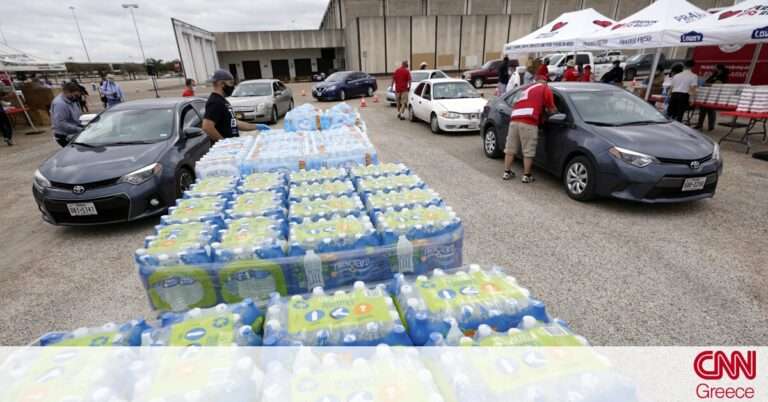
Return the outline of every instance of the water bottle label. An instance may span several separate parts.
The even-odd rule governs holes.
[[[576,336],[569,332],[558,326],[548,326],[546,327],[537,327],[525,330],[511,335],[504,333],[498,333],[480,340],[478,345],[488,347],[513,346],[549,346],[553,347],[568,346],[584,346]]]
[[[505,281],[503,277],[493,276],[485,276],[483,271],[460,276],[456,275],[434,276],[426,281],[422,281],[415,289],[425,302],[428,309],[433,313],[461,310],[461,306],[481,304],[492,304],[499,300],[507,300],[511,299],[518,300],[526,299],[525,295],[519,287]]]
[[[171,326],[170,333],[169,346],[189,346],[193,345],[208,346],[231,346],[235,341],[235,325],[234,314],[230,313],[211,315],[199,318],[186,320]]]
[[[313,297],[309,299],[289,302],[288,309],[288,333],[312,332],[322,329],[335,330],[353,327],[364,328],[366,324],[373,322],[378,324],[391,321],[389,309],[384,296],[369,296],[354,293],[350,294]]]

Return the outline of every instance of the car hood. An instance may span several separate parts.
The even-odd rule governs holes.
[[[712,153],[714,144],[711,140],[693,129],[676,122],[666,123],[667,124],[644,125],[617,127],[604,127],[590,126],[598,134],[616,146],[630,150],[647,154],[660,158],[692,160],[706,157]]]
[[[41,173],[50,181],[71,184],[89,183],[116,178],[156,162],[168,144],[167,140],[151,144],[125,145],[108,146],[93,148],[75,145],[69,145],[63,148],[46,161],[40,169]]]
[[[461,99],[443,99],[434,101],[435,105],[446,111],[461,113],[481,113],[488,100],[481,98],[463,98]]]
[[[268,103],[272,101],[272,96],[252,96],[250,97],[228,97],[227,99],[230,104],[234,107],[239,106],[250,106],[257,105],[261,103]]]

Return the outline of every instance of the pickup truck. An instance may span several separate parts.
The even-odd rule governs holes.
[[[490,60],[480,67],[476,69],[465,71],[462,76],[463,79],[471,83],[476,88],[481,88],[485,85],[498,83],[498,69],[502,61],[500,58],[496,60]],[[519,65],[518,59],[510,59],[510,73],[513,73],[515,68]]]
[[[594,55],[590,52],[578,52],[576,55],[576,65],[592,65],[592,77],[593,81],[599,81],[600,77],[612,68],[612,64],[597,64]],[[567,61],[573,58],[573,53],[557,53],[546,56],[550,61],[548,68],[550,80],[555,81],[560,80],[563,74]]]

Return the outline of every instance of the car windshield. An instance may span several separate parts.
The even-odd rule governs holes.
[[[578,92],[568,94],[578,113],[586,123],[601,126],[615,126],[647,124],[660,124],[670,122],[665,116],[649,104],[640,98],[622,90]]]
[[[325,79],[325,81],[332,82],[338,82],[343,81],[347,78],[349,74],[345,72],[337,72],[332,74]]]
[[[75,138],[74,143],[92,146],[159,142],[171,137],[173,131],[174,109],[128,109],[109,111],[104,112],[95,119]]]
[[[562,58],[564,56],[562,55],[551,55],[553,56],[549,56],[550,63],[549,64],[550,66],[554,66],[558,64]]]
[[[271,83],[261,82],[259,83],[243,83],[238,85],[233,92],[231,96],[234,97],[242,97],[265,96],[271,96]]]
[[[629,63],[633,63],[641,61],[646,55],[644,54],[637,54],[628,58],[627,61]]]
[[[413,71],[411,74],[411,78],[412,82],[419,82],[429,78],[429,76],[430,72],[424,71]]]
[[[445,83],[434,83],[432,92],[434,100],[441,99],[475,98],[480,96],[478,92],[468,82],[449,82]]]
[[[487,69],[491,68],[491,66],[498,60],[492,60],[487,62],[480,68],[483,69]]]

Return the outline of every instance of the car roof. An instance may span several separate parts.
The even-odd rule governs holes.
[[[414,70],[410,71],[413,73],[418,72],[425,72],[430,73],[437,72],[441,72],[445,73],[442,70],[438,69],[417,69],[419,70]]]
[[[580,82],[552,82],[547,85],[560,92],[578,92],[601,91],[623,91],[623,89],[612,84],[600,83],[596,82],[592,83]]]
[[[147,109],[151,109],[167,107],[166,108],[176,107],[182,104],[188,103],[195,100],[203,100],[203,98],[195,97],[165,97],[161,98],[152,98],[123,102],[112,107],[108,110]]]
[[[259,83],[270,83],[275,82],[280,80],[274,79],[269,79],[263,78],[265,79],[254,79],[241,81],[239,84]]]
[[[468,83],[468,82],[462,79],[450,78],[436,78],[432,79],[428,79],[420,82],[438,83],[453,82],[461,82],[469,84]]]

